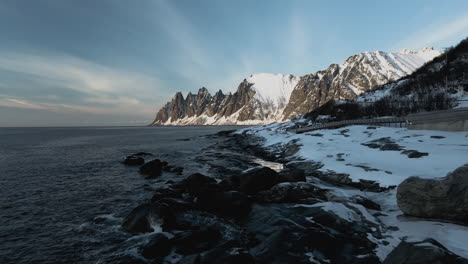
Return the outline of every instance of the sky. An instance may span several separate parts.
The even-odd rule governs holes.
[[[361,52],[378,50],[396,52],[404,48],[415,50],[427,47],[442,49],[454,45],[468,36],[468,0],[439,1],[423,0],[403,1],[353,1],[215,0],[141,0],[137,1],[123,0],[0,0],[0,126],[89,126],[144,125],[152,121],[158,109],[178,91],[195,93],[201,86],[213,93],[220,89],[226,92],[234,92],[241,81],[255,73],[288,73],[300,76],[323,69],[334,63],[340,63],[350,56]]]

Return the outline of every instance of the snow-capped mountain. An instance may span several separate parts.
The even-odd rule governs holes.
[[[426,48],[415,52],[407,50],[403,50],[397,53],[390,53],[379,51],[361,53],[350,57],[341,64],[332,64],[325,70],[299,77],[291,75],[261,73],[252,75],[241,82],[236,92],[224,94],[220,89],[213,97],[206,88],[201,88],[197,94],[190,93],[185,97],[179,92],[156,115],[153,125],[225,125],[229,124],[244,125],[252,125],[265,124],[282,121],[312,111],[330,100],[353,99],[362,93],[375,87],[400,78],[411,73],[441,53],[431,48]]]
[[[310,112],[331,100],[350,100],[354,99],[359,95],[375,87],[398,79],[412,73],[427,62],[440,55],[440,52],[431,48],[426,48],[415,52],[407,50],[403,50],[397,53],[391,53],[379,51],[361,53],[350,57],[344,62],[340,64],[332,64],[325,70],[303,76],[298,84],[293,91],[288,104],[284,111],[284,120]]]

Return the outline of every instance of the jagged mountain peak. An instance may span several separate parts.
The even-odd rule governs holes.
[[[414,52],[409,50],[399,53],[393,53],[381,51],[363,52],[349,57],[340,64],[332,64],[326,69],[299,77],[289,74],[281,74],[261,73],[253,74],[243,80],[239,85],[236,92],[224,94],[220,89],[213,97],[205,87],[200,88],[196,94],[189,93],[185,100],[181,93],[177,93],[171,102],[165,105],[157,114],[154,124],[159,125],[186,125],[209,124],[213,125],[230,124],[264,124],[286,120],[295,116],[307,113],[331,100],[354,99],[360,94],[375,87],[400,78],[411,73],[441,53],[433,49],[429,48]]]

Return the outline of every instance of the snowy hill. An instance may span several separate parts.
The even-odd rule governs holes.
[[[263,73],[251,75],[240,83],[236,92],[225,94],[220,90],[213,97],[206,88],[201,88],[197,94],[190,93],[184,98],[180,92],[158,112],[152,125],[250,125],[265,124],[287,120],[295,116],[305,114],[319,107],[330,100],[354,99],[359,95],[377,86],[396,80],[413,72],[427,62],[441,53],[433,49],[427,48],[416,52],[405,50],[398,53],[390,53],[379,51],[361,53],[350,57],[341,64],[332,64],[325,70],[299,77],[288,74],[275,74]]]

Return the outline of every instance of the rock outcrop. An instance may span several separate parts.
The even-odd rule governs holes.
[[[449,220],[460,221],[468,223],[468,164],[465,165],[448,174],[446,177],[439,179],[423,179],[415,177],[408,178],[399,185],[397,191],[397,199],[398,205],[403,212],[407,215],[426,218],[444,219]]]

